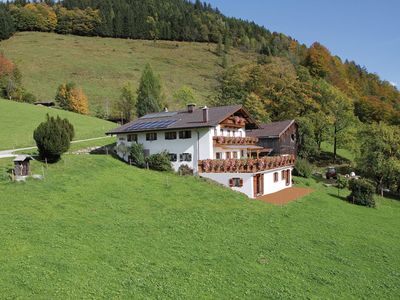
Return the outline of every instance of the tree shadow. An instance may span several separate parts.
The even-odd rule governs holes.
[[[336,165],[350,165],[351,161],[339,155],[338,154],[335,162],[334,157],[334,156],[332,152],[321,151],[319,154],[314,156],[310,157],[310,162],[318,166],[319,167],[327,167],[333,164]]]
[[[336,193],[328,193],[328,195],[337,199],[347,202],[349,202],[347,198],[347,197],[344,196],[339,194],[339,195]]]

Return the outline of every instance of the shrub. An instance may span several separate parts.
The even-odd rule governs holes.
[[[47,120],[39,125],[35,130],[33,136],[38,148],[40,157],[43,159],[47,159],[48,162],[54,162],[58,161],[63,153],[67,152],[70,146],[70,143],[74,136],[74,129],[71,123],[66,119],[61,119],[58,115],[57,118],[51,117],[47,114]]]
[[[130,150],[130,155],[131,163],[136,166],[142,168],[145,166],[145,162],[144,149],[142,144],[133,143]]]
[[[340,190],[346,188],[348,185],[348,179],[345,177],[341,175],[338,175],[337,179],[337,183],[335,184],[337,184],[338,192],[338,197],[340,194]]]
[[[310,178],[312,174],[313,170],[312,164],[311,164],[305,159],[301,159],[301,158],[296,160],[295,167],[293,173],[296,176],[298,176],[306,178]]]
[[[37,99],[36,99],[35,95],[31,94],[33,93],[25,92],[22,96],[22,101],[28,103],[32,104],[35,103]]]
[[[164,151],[164,152],[159,153],[151,155],[150,156],[146,158],[146,163],[147,162],[150,169],[158,171],[168,171],[168,172],[172,171],[172,166],[169,157],[168,153]]]
[[[179,167],[178,172],[181,176],[189,176],[193,175],[193,169],[188,166],[189,165],[184,164]]]
[[[369,181],[365,179],[353,179],[349,181],[349,189],[351,190],[351,194],[348,196],[348,200],[356,204],[371,207],[375,207],[375,201],[373,197],[373,196],[375,189],[374,185]]]

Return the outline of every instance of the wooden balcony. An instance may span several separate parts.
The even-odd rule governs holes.
[[[199,173],[253,173],[270,170],[283,167],[289,167],[295,164],[295,155],[283,155],[281,156],[270,156],[257,159],[250,158],[248,159],[229,159],[219,160],[213,159],[203,160],[199,161],[198,168],[199,166]]]
[[[220,145],[218,146],[227,145],[256,145],[258,142],[258,138],[252,137],[234,137],[220,136],[216,136],[214,137],[213,138],[214,144],[215,146]]]

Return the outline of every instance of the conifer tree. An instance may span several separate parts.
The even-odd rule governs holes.
[[[221,35],[219,35],[218,38],[217,50],[216,51],[218,56],[222,56],[223,54],[223,44]]]
[[[0,40],[7,39],[12,36],[15,31],[15,29],[13,21],[11,16],[9,12],[0,3]]]
[[[142,73],[138,90],[137,91],[137,102],[136,107],[138,116],[140,117],[146,115],[146,114],[160,111],[162,107],[162,102],[161,85],[159,77],[155,75],[150,65],[151,64],[146,64],[145,68]]]
[[[70,146],[70,143],[74,136],[74,129],[72,124],[66,119],[61,119],[58,115],[57,118],[47,115],[47,120],[39,125],[34,131],[33,136],[38,148],[40,157],[47,160],[49,162],[54,162],[58,161],[63,153],[67,152]]]

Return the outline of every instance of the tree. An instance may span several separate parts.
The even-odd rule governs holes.
[[[192,103],[194,103],[195,99],[194,92],[190,87],[186,86],[182,86],[180,89],[173,94],[173,99],[174,99],[176,103],[181,103],[185,105]]]
[[[137,91],[137,101],[136,105],[137,113],[139,117],[146,115],[146,114],[160,111],[162,107],[162,102],[161,85],[159,77],[155,75],[150,65],[151,64],[146,64],[145,68],[142,73],[138,90]]]
[[[124,120],[128,122],[132,120],[133,115],[135,115],[136,99],[136,97],[132,88],[129,84],[126,84],[121,90],[121,94],[119,100],[115,103],[115,107],[117,114],[123,118],[123,120]]]
[[[398,180],[400,177],[400,129],[396,126],[390,126],[382,123],[365,126],[359,133],[359,138],[361,142],[360,149],[360,153],[357,159],[357,165],[363,174],[375,182],[377,190],[383,195],[383,190],[385,186],[394,185],[399,184]]]
[[[68,83],[61,84],[58,88],[55,100],[61,108],[82,114],[88,114],[89,112],[88,104],[88,100],[82,89],[76,87],[75,83],[70,82]]]
[[[71,142],[74,136],[74,129],[72,124],[66,119],[61,119],[58,115],[57,118],[47,115],[47,120],[39,125],[35,130],[33,134],[34,139],[38,148],[40,157],[47,160],[49,162],[55,162],[59,160],[62,154],[68,151]]]
[[[346,135],[351,127],[355,122],[353,111],[353,105],[351,101],[343,94],[337,91],[332,93],[332,97],[328,105],[329,115],[332,121],[333,133],[333,143],[334,161],[338,160],[337,159],[337,151],[338,145],[344,145],[343,141],[349,137]]]
[[[232,41],[229,35],[229,34],[226,33],[224,37],[224,51],[227,55],[230,51],[232,46]]]
[[[14,34],[15,30],[15,28],[13,20],[9,12],[4,6],[0,4],[0,40],[8,39],[10,37]]]
[[[220,34],[218,37],[217,49],[216,52],[218,56],[222,56],[223,52],[223,44],[222,37]]]
[[[250,93],[247,97],[243,104],[246,109],[258,122],[263,123],[270,122],[270,118],[268,113],[265,109],[265,108],[259,96],[254,93]]]

